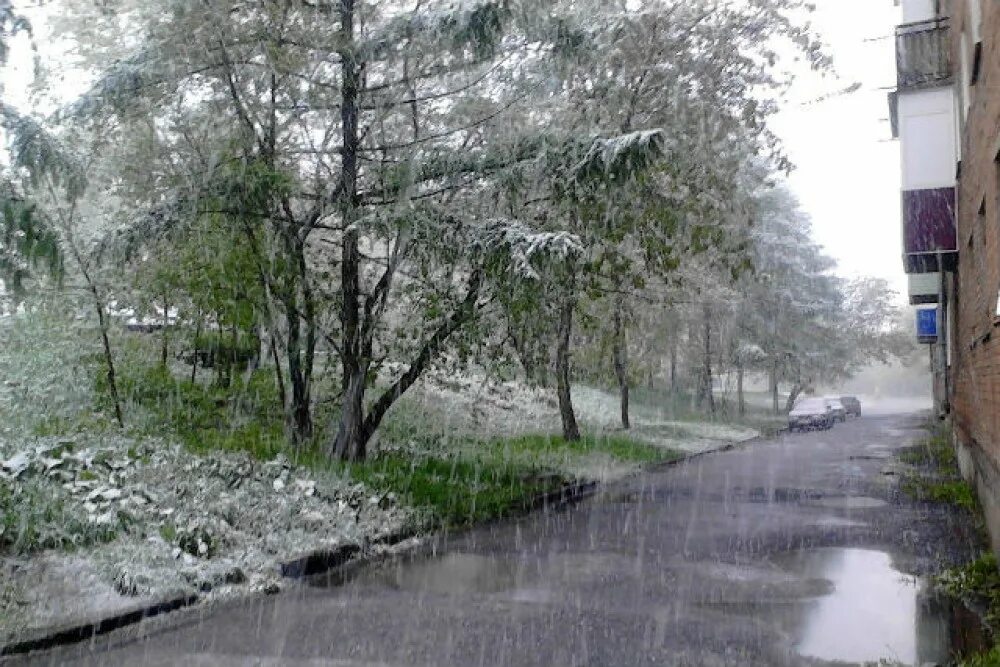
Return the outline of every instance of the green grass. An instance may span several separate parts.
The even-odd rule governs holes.
[[[929,426],[930,433],[920,444],[903,452],[900,456],[900,460],[906,463],[917,466],[930,466],[956,475],[958,471],[957,456],[946,429],[940,425],[935,423]]]
[[[565,455],[577,455],[584,456],[597,453],[607,454],[619,460],[642,463],[652,463],[679,459],[681,455],[674,451],[645,444],[622,436],[585,434],[579,441],[567,441],[560,436],[548,435],[527,435],[509,439],[494,441],[494,447],[504,452],[512,454]]]
[[[905,475],[899,487],[907,494],[919,500],[951,505],[973,513],[978,511],[978,501],[971,486],[961,478],[956,455],[952,442],[945,427],[936,422],[929,425],[929,435],[919,444],[901,453],[899,457],[902,462],[916,467],[916,472]]]
[[[525,503],[540,494],[559,489],[571,480],[545,464],[555,458],[606,454],[623,461],[649,463],[677,459],[680,454],[621,437],[587,434],[580,441],[569,442],[558,436],[546,435],[529,435],[486,442],[469,440],[450,454],[438,453],[421,455],[389,453],[376,457],[370,461],[346,466],[352,477],[380,490],[395,493],[411,505],[424,511],[433,525],[460,527],[504,516],[522,509]]]
[[[983,554],[978,558],[964,565],[947,570],[936,578],[939,589],[947,594],[964,602],[972,607],[986,608],[986,612],[984,620],[994,638],[1000,636],[1000,572],[996,557],[991,551]]]
[[[155,366],[139,370],[123,369],[119,386],[131,427],[140,435],[172,432],[194,453],[218,450],[246,452],[259,460],[269,460],[281,452],[298,464],[314,469],[347,472],[351,477],[381,491],[395,493],[406,503],[421,510],[431,526],[464,526],[510,514],[539,494],[561,488],[569,479],[554,469],[569,460],[603,454],[624,462],[644,464],[678,459],[679,453],[645,444],[620,435],[587,435],[574,443],[552,435],[527,435],[509,439],[482,440],[467,434],[449,433],[438,420],[401,405],[379,434],[384,450],[365,462],[346,465],[330,460],[323,452],[324,435],[321,427],[312,442],[294,450],[289,444],[283,426],[283,416],[271,372],[262,369],[245,378],[235,376],[229,388],[177,378],[166,368]],[[76,426],[60,422],[43,424],[40,430]],[[106,389],[99,374],[96,388],[106,397]],[[393,448],[401,443],[412,446],[405,452]],[[317,422],[328,422],[323,416],[315,416]]]
[[[981,509],[972,487],[961,478],[957,457],[947,426],[935,420],[927,425],[928,435],[916,446],[901,453],[900,460],[915,467],[914,472],[906,475],[901,482],[901,490],[920,500],[945,504],[959,508],[977,519],[981,518]],[[971,608],[986,610],[983,620],[993,638],[1000,637],[1000,573],[995,555],[987,551],[978,558],[968,563],[945,571],[936,577],[937,588],[940,592],[963,602]],[[1000,666],[1000,645],[978,655],[966,657],[958,664],[973,667]]]
[[[243,451],[260,460],[270,460],[279,453],[289,453],[282,411],[272,372],[262,369],[251,373],[248,377],[238,376],[226,387],[178,378],[161,365],[148,368],[123,368],[119,375],[118,390],[124,404],[128,428],[138,435],[162,434],[165,430],[176,435],[190,450],[200,453],[216,450]],[[104,374],[97,372],[96,387],[102,409],[109,410],[109,398]]]
[[[969,657],[958,663],[960,667],[1000,667],[1000,646],[996,646],[984,653],[974,656]]]
[[[970,485],[963,481],[933,482],[926,487],[926,497],[933,502],[944,503],[956,506],[971,512],[978,508],[978,502]]]
[[[562,477],[545,474],[529,466],[493,460],[449,459],[429,457],[416,457],[388,454],[364,463],[353,464],[346,466],[352,477],[382,491],[395,493],[410,505],[424,511],[433,525],[457,527],[466,526],[503,516],[523,507],[524,503],[538,494],[558,489],[566,482]]]

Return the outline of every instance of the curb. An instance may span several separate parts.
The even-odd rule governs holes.
[[[0,657],[27,653],[32,651],[45,650],[76,643],[138,623],[146,619],[178,610],[192,605],[199,600],[198,595],[190,594],[139,606],[102,619],[64,627],[59,629],[38,632],[35,636],[29,636],[0,646]]]
[[[426,535],[427,539],[417,540],[396,551],[391,550],[424,534],[416,527],[408,527],[371,541],[365,545],[350,544],[308,552],[278,564],[278,571],[281,576],[292,581],[307,582],[321,578],[337,584],[344,583],[363,569],[389,560],[410,557],[423,553],[436,553],[441,542],[456,533],[437,531]],[[70,645],[134,625],[151,618],[190,607],[200,600],[196,594],[189,594],[145,605],[107,617],[73,626],[39,632],[35,635],[0,645],[0,658],[18,655]],[[584,481],[567,484],[556,490],[537,495],[518,504],[502,516],[454,531],[460,533],[531,514],[536,511],[552,511],[578,504],[597,495],[606,484],[598,481]],[[761,435],[743,441],[730,443],[717,449],[687,455],[671,460],[642,466],[637,474],[664,470],[704,456],[726,452],[766,439]]]
[[[399,552],[393,553],[371,552],[372,548],[380,547],[395,548],[410,539],[424,535],[431,541],[439,540],[443,535],[440,531],[427,534],[414,527],[408,527],[372,541],[364,548],[354,543],[331,549],[325,549],[309,552],[279,564],[278,569],[283,578],[302,580],[318,577],[324,577],[343,581],[365,566],[403,555]],[[505,514],[489,521],[481,522],[458,531],[462,532],[531,513],[538,510],[547,511],[579,503],[597,494],[601,484],[595,480],[568,484],[556,490],[537,495],[518,504]],[[419,543],[411,546],[411,550],[419,547]]]
[[[438,542],[445,536],[441,533],[431,534],[426,542],[422,540],[397,551],[370,551],[375,547],[396,547],[421,534],[417,528],[408,527],[367,543],[365,550],[358,544],[348,544],[336,548],[315,550],[279,564],[277,569],[284,578],[294,581],[305,581],[322,577],[329,581],[342,583],[363,569],[390,559],[411,555],[422,547],[431,547],[430,551],[434,551]],[[81,642],[138,624],[146,620],[190,607],[200,600],[196,594],[190,594],[143,605],[106,617],[75,625],[47,630],[0,645],[0,658],[53,649]],[[596,495],[601,484],[597,482],[579,482],[533,497],[519,504],[503,516],[488,522],[478,523],[468,529],[477,528],[514,517],[527,515],[539,509],[546,511],[572,505]]]

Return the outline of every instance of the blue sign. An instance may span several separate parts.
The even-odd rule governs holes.
[[[917,335],[920,342],[925,343],[932,343],[937,341],[938,335],[938,309],[921,309],[917,310]]]

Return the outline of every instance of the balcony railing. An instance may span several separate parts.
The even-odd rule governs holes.
[[[896,27],[897,86],[900,90],[925,87],[945,83],[952,77],[952,70],[950,40],[950,22],[946,17]]]

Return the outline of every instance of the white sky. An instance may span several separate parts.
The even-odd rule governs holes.
[[[906,285],[901,259],[899,145],[891,139],[886,89],[895,85],[895,63],[893,30],[901,17],[892,0],[813,0],[818,7],[811,20],[835,59],[837,79],[809,73],[799,77],[791,90],[789,102],[777,119],[774,127],[796,167],[788,182],[812,218],[816,238],[838,262],[844,276],[870,275],[886,278],[903,295]],[[843,89],[854,82],[862,84],[859,91],[812,104],[806,102]]]
[[[895,80],[893,29],[901,15],[893,0],[814,0],[817,9],[810,19],[834,58],[837,78],[804,71],[793,86],[784,109],[773,124],[796,168],[788,182],[813,220],[815,237],[837,261],[844,276],[871,275],[886,278],[902,295],[907,287],[901,261],[899,146],[891,138],[886,97]],[[17,39],[7,71],[3,73],[5,100],[21,108],[31,108],[26,83],[31,80],[32,58],[25,39]],[[55,96],[68,100],[86,86],[77,73],[68,72],[60,82],[58,72],[53,78],[61,89]],[[45,9],[30,11],[39,41],[46,41]],[[817,102],[812,102],[857,82],[861,90]]]

